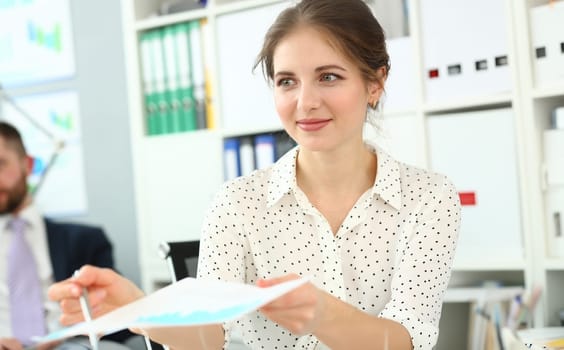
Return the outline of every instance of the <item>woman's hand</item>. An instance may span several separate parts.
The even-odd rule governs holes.
[[[93,318],[97,317],[138,299],[144,296],[143,292],[130,281],[121,276],[113,270],[105,268],[99,268],[86,265],[79,270],[78,275],[57,283],[49,288],[48,294],[50,299],[59,302],[61,308],[62,314],[59,321],[66,326],[83,321],[83,317],[79,301],[83,288],[87,288]]]
[[[299,335],[314,333],[317,327],[323,318],[326,310],[327,294],[317,288],[312,283],[308,282],[276,299],[260,308],[260,311],[268,318],[283,327],[287,329],[294,334]],[[269,287],[280,283],[299,278],[298,275],[292,274],[277,278],[257,281],[257,286],[262,287]]]

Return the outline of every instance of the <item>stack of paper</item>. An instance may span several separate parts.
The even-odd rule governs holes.
[[[518,335],[521,340],[526,344],[530,344],[533,346],[537,346],[544,349],[564,349],[564,327],[549,327],[545,328],[534,328],[518,331]]]
[[[213,280],[196,279],[188,277],[141,299],[113,311],[89,323],[82,323],[50,334],[37,340],[40,343],[62,339],[78,335],[93,333],[103,335],[127,328],[145,328],[175,326],[192,326],[221,323],[233,320],[253,311],[273,300],[305,283],[309,279],[305,278],[290,281],[267,288],[261,288],[251,285]]]

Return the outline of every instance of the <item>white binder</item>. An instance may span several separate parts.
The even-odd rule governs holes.
[[[548,255],[553,258],[564,258],[564,185],[549,188],[545,195],[547,228],[548,234],[547,244]]]
[[[253,75],[252,69],[256,58],[261,48],[267,29],[281,11],[289,4],[285,2],[255,8],[251,10],[241,11],[218,16],[216,23],[217,41],[221,43],[217,48],[217,59],[220,79],[219,85],[222,127],[226,130],[232,130],[280,127],[280,122],[277,115],[273,100],[273,93],[263,76],[261,67],[257,67]]]
[[[534,61],[535,81],[537,87],[551,85],[555,83],[564,83],[564,2],[559,1],[532,8],[530,14],[531,24],[532,56]]]
[[[413,50],[413,40],[409,37],[401,37],[392,39],[387,41],[387,49],[390,57],[391,67],[385,86],[384,104],[383,105],[384,111],[399,110],[413,110],[415,107],[415,87],[416,85],[414,67],[415,64]]]
[[[558,258],[564,258],[564,163],[564,129],[544,130],[543,137],[544,164],[545,172],[545,205],[547,232],[547,249],[549,257]]]
[[[522,262],[523,256],[520,215],[520,203],[517,170],[516,149],[514,136],[513,113],[511,109],[494,109],[490,110],[433,116],[428,118],[428,130],[431,168],[448,176],[458,189],[463,204],[460,235],[455,260],[455,265],[470,265],[479,260],[491,266],[516,264]]]
[[[508,57],[507,18],[505,11],[504,0],[421,0],[421,29],[424,66],[423,70],[425,85],[426,103],[447,102],[453,99],[474,98],[498,93],[509,92],[511,88],[511,80]]]
[[[255,161],[254,146],[252,137],[244,137],[240,139],[239,150],[239,154],[241,175],[245,176],[250,174],[255,168]]]
[[[564,129],[549,129],[544,131],[543,136],[544,163],[546,170],[546,184],[549,188],[553,186],[564,186]]]

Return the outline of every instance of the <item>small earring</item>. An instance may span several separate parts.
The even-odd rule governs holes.
[[[373,109],[376,109],[378,104],[378,101],[371,101],[373,102],[369,102],[369,106]]]

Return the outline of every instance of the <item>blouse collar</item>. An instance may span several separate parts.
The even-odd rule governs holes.
[[[371,193],[371,197],[379,196],[383,200],[397,210],[401,209],[401,176],[399,163],[388,154],[376,146],[370,143],[366,143],[369,149],[373,151],[377,157],[377,175]],[[268,187],[267,208],[278,202],[284,195],[289,194],[297,187],[296,174],[296,163],[299,147],[299,145],[289,151],[273,165],[268,183]]]

